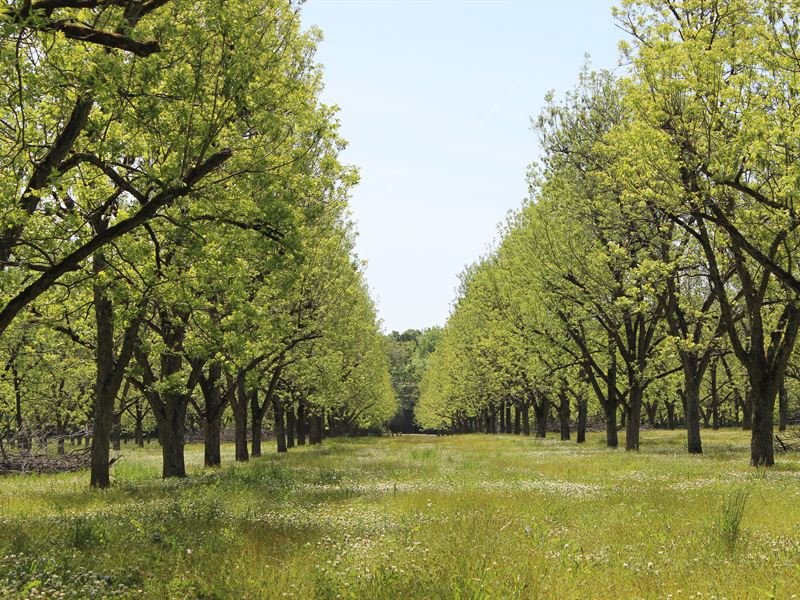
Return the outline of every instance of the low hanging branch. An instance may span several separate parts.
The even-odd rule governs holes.
[[[189,194],[195,185],[207,175],[217,169],[233,155],[229,148],[217,153],[195,167],[180,183],[161,192],[146,203],[134,214],[95,236],[68,255],[45,270],[42,274],[7,303],[0,313],[0,333],[5,331],[19,312],[46,291],[64,274],[78,269],[85,260],[100,248],[142,225],[155,216],[158,210]]]
[[[122,50],[140,57],[146,57],[160,51],[160,44],[155,40],[140,42],[116,33],[93,29],[82,25],[66,22],[53,22],[45,28],[60,32],[68,38],[76,40]]]
[[[34,167],[30,178],[20,200],[20,205],[27,215],[32,214],[40,204],[41,199],[37,192],[48,184],[51,174],[58,169],[73,146],[78,137],[85,127],[93,104],[92,99],[78,98],[68,120],[48,151],[44,156]],[[0,266],[6,264],[14,246],[18,242],[24,228],[20,223],[6,229],[0,237]]]
[[[35,30],[59,32],[67,38],[108,48],[121,50],[144,58],[160,51],[160,46],[157,40],[138,41],[118,31],[107,31],[76,22],[69,18],[60,19],[54,16],[55,11],[63,9],[81,9],[88,10],[113,6],[124,8],[123,16],[131,29],[142,18],[171,0],[40,0],[36,2],[25,0],[18,10],[6,10],[5,14],[17,23]]]
[[[59,32],[67,38],[104,47],[108,49],[118,49],[144,58],[161,50],[156,40],[138,41],[128,35],[143,17],[164,5],[171,0],[40,0],[35,2],[25,0],[16,8],[0,9],[0,20],[7,20],[18,25],[23,29]],[[20,206],[27,215],[32,215],[41,202],[39,191],[47,187],[54,172],[63,171],[70,161],[64,162],[79,136],[85,129],[93,104],[92,96],[81,96],[76,99],[73,109],[63,128],[43,157],[36,163],[19,201]],[[123,16],[128,28],[115,31],[106,31],[75,21],[71,18],[58,18],[57,11],[65,9],[81,10],[102,9],[117,7],[123,9]],[[13,249],[19,242],[24,230],[22,222],[5,229],[0,236],[0,267],[7,266]],[[112,177],[117,185],[121,183]]]

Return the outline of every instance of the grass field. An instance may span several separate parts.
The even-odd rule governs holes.
[[[105,491],[88,491],[86,473],[0,478],[0,597],[299,598],[794,598],[800,595],[800,457],[780,455],[778,467],[768,471],[747,468],[748,436],[738,431],[704,432],[705,457],[683,455],[683,432],[644,432],[641,453],[605,450],[601,436],[593,433],[586,445],[505,436],[405,437],[376,439],[326,440],[322,447],[295,449],[286,456],[270,455],[243,465],[230,465],[232,448],[226,448],[222,470],[202,471],[202,447],[186,448],[192,474],[186,481],[160,481],[158,446],[139,451],[128,447],[113,470],[116,485]]]

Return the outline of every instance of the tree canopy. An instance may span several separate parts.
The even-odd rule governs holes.
[[[182,0],[64,1],[22,0],[6,4],[0,22],[0,89],[7,100],[0,109],[0,178],[2,225],[0,236],[0,351],[5,375],[2,381],[2,441],[28,452],[37,437],[58,434],[60,452],[65,452],[64,440],[91,439],[92,485],[109,485],[110,446],[132,431],[140,444],[147,433],[156,433],[163,450],[163,476],[184,476],[183,447],[188,435],[203,432],[207,466],[219,465],[221,436],[228,423],[234,428],[237,460],[248,459],[248,426],[254,455],[259,453],[264,414],[273,419],[278,451],[305,440],[310,428],[316,443],[324,432],[380,430],[394,413],[395,402],[377,317],[354,246],[355,231],[348,210],[348,196],[359,175],[338,158],[344,146],[334,108],[321,103],[322,72],[314,57],[319,33],[301,29],[298,4],[285,0],[186,2]]]
[[[794,258],[799,240],[795,204],[797,73],[796,41],[797,8],[786,3],[625,0],[614,12],[619,26],[629,34],[620,54],[628,68],[622,73],[583,71],[574,90],[558,99],[552,94],[534,124],[542,151],[541,161],[530,168],[530,199],[510,218],[494,251],[468,269],[439,347],[424,378],[416,419],[427,426],[455,430],[495,429],[498,417],[508,430],[508,407],[513,406],[524,422],[533,407],[540,435],[546,434],[551,406],[559,417],[562,436],[569,435],[570,405],[578,409],[579,440],[587,419],[605,423],[608,445],[616,448],[619,419],[626,428],[626,449],[637,451],[642,424],[675,427],[681,420],[687,428],[687,451],[702,453],[701,422],[739,424],[752,431],[751,464],[773,465],[775,411],[782,429],[788,420],[794,345],[800,323]]]

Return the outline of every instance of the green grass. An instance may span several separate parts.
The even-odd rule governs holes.
[[[685,456],[683,432],[644,432],[641,453],[605,450],[601,434],[591,434],[586,445],[507,436],[405,437],[378,439],[326,440],[322,447],[295,449],[286,456],[271,455],[242,465],[232,465],[232,448],[225,447],[223,459],[228,465],[217,471],[202,470],[202,447],[186,448],[191,477],[182,481],[160,482],[158,446],[139,451],[128,447],[113,470],[115,485],[107,491],[87,491],[87,473],[0,478],[0,597],[52,597],[247,598],[675,598],[791,598],[800,593],[800,456],[779,456],[779,466],[767,471],[748,468],[748,435],[738,431],[704,432],[705,457]]]

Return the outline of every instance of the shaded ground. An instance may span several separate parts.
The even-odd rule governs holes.
[[[158,447],[140,451],[127,448],[113,471],[116,484],[108,491],[87,491],[88,473],[3,478],[0,483],[0,597],[85,597],[91,594],[163,598],[788,598],[800,592],[800,457],[779,456],[779,466],[767,472],[748,468],[748,435],[738,431],[704,432],[705,457],[684,455],[684,432],[644,432],[640,454],[605,450],[600,435],[591,435],[586,446],[547,440],[479,435],[440,438],[419,436],[380,439],[326,440],[322,447],[298,449],[285,456],[271,455],[244,465],[232,465],[232,448],[226,448],[222,470],[202,471],[202,447],[188,448],[191,477],[184,481],[160,482]],[[735,498],[747,497],[739,535],[735,530]]]

